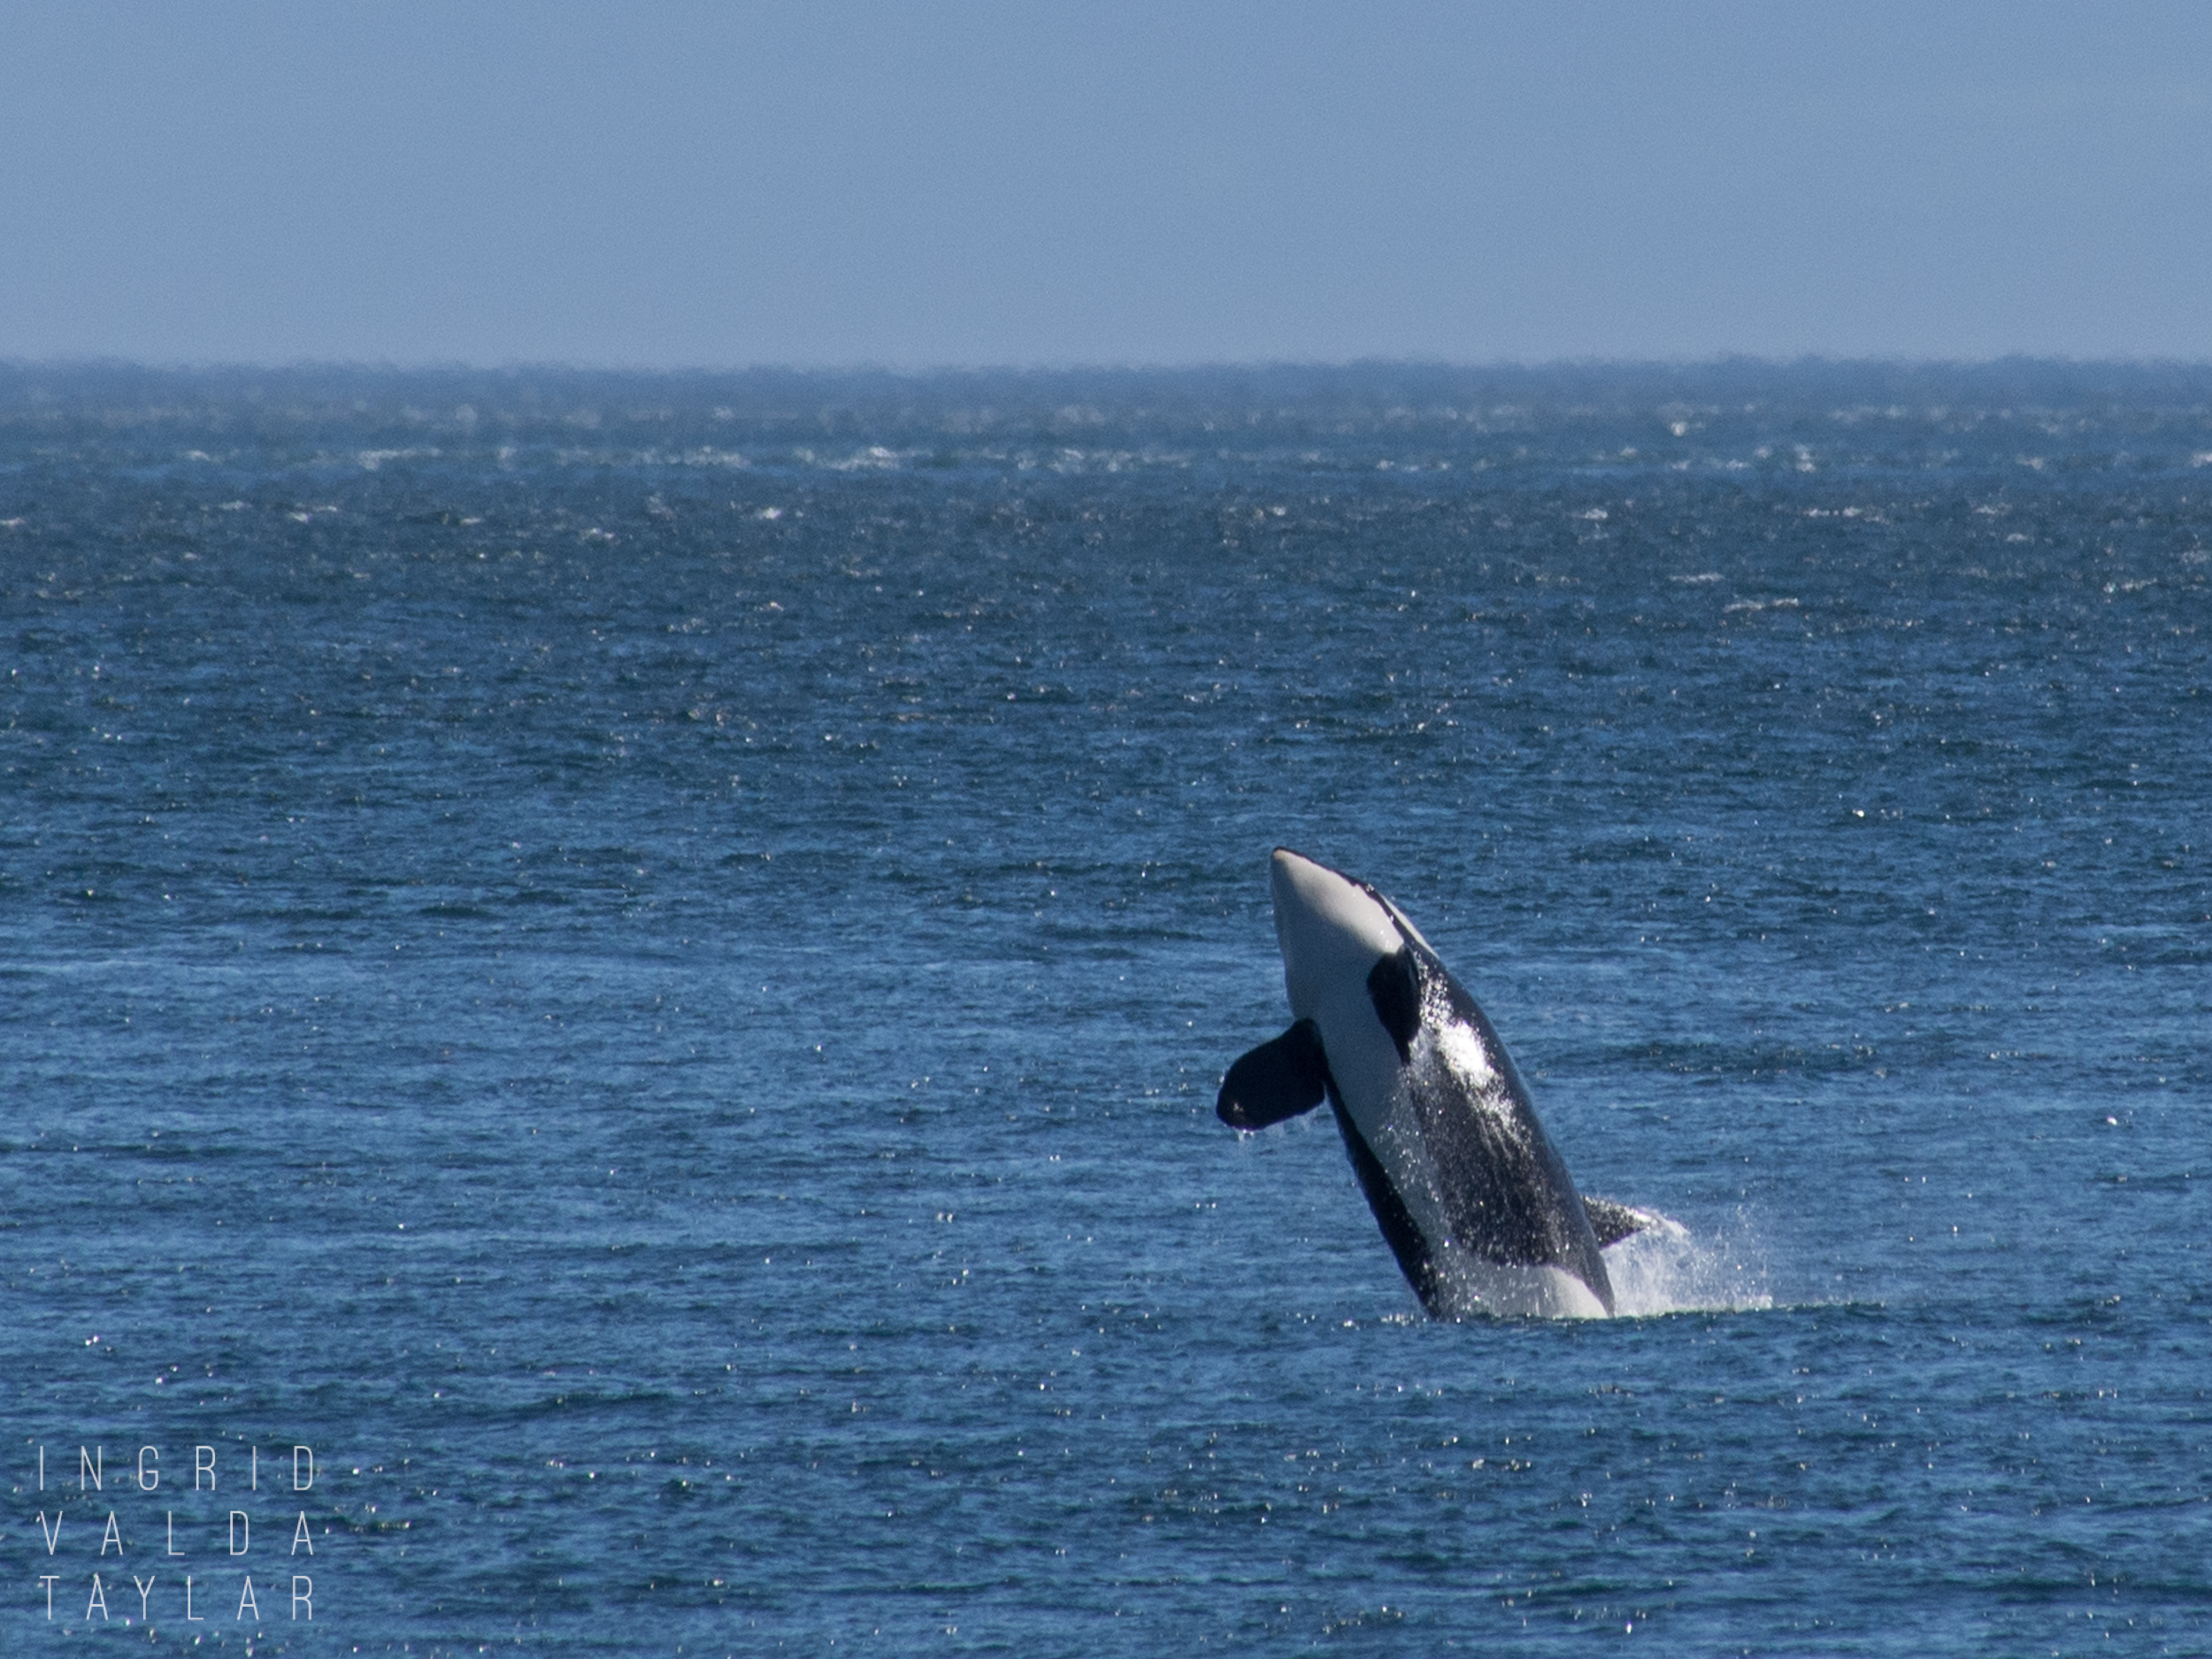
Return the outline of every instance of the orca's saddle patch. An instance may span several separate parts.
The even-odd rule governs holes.
[[[1234,1063],[1223,1081],[1217,1102],[1217,1113],[1223,1122],[1240,1130],[1258,1130],[1321,1105],[1331,1083],[1319,1028],[1313,1019],[1300,1019],[1279,1037],[1248,1052]]]

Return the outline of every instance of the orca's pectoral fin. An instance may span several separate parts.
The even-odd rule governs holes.
[[[1217,1113],[1223,1122],[1240,1130],[1257,1130],[1318,1107],[1325,1097],[1330,1075],[1317,1025],[1310,1018],[1298,1021],[1279,1037],[1248,1052],[1233,1064],[1225,1079],[1217,1098]]]
[[[1660,1213],[1586,1194],[1582,1199],[1584,1208],[1601,1249],[1607,1248],[1638,1233],[1655,1230],[1671,1234],[1683,1234],[1686,1231],[1679,1224]]]

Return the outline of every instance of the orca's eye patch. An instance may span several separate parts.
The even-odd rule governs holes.
[[[1402,946],[1394,954],[1379,958],[1367,977],[1366,987],[1379,1019],[1391,1037],[1402,1063],[1409,1061],[1412,1040],[1420,1028],[1422,1000],[1418,968],[1410,948]]]

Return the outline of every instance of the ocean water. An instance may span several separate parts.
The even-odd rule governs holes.
[[[2003,364],[1978,369],[1750,365],[843,378],[0,371],[0,1648],[290,1653],[1271,1653],[2201,1654],[2212,1650],[2211,672],[2212,372]],[[1286,842],[1391,893],[1489,1011],[1581,1187],[1675,1217],[1689,1236],[1625,1246],[1613,1321],[1425,1320],[1390,1258],[1325,1113],[1241,1138],[1212,1116],[1222,1070],[1287,1022],[1265,874]]]

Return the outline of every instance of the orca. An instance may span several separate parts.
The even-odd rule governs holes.
[[[1218,1093],[1217,1115],[1238,1130],[1259,1129],[1329,1102],[1360,1186],[1403,1273],[1431,1316],[1607,1317],[1616,1306],[1602,1249],[1644,1229],[1680,1230],[1655,1212],[1581,1194],[1537,1117],[1526,1086],[1490,1021],[1399,907],[1374,887],[1286,848],[1275,849],[1271,869],[1273,908],[1294,1024],[1231,1065]]]

